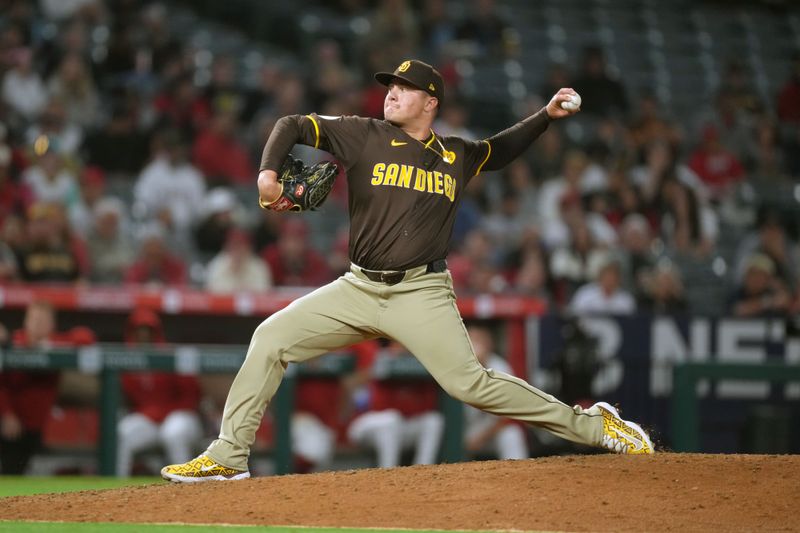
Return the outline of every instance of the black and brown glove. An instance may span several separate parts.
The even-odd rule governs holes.
[[[282,188],[281,194],[271,204],[259,199],[259,205],[263,208],[278,211],[292,211],[299,212],[317,209],[326,199],[332,189],[335,179],[338,174],[338,166],[332,162],[323,162],[307,166],[300,160],[288,155],[277,175]]]

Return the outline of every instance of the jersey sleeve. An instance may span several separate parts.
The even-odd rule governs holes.
[[[358,161],[365,147],[365,142],[369,127],[369,119],[353,116],[328,116],[312,114],[306,116],[313,125],[315,137],[314,147],[327,151],[332,154],[349,169]]]
[[[264,148],[260,170],[268,169],[278,171],[284,160],[295,144],[301,144],[327,151],[333,155],[349,169],[355,164],[364,148],[369,120],[359,117],[333,117],[310,114],[308,115],[292,115],[281,118],[274,127]]]
[[[489,140],[481,140],[477,141],[464,141],[464,176],[469,179],[479,174],[491,155],[492,148]]]

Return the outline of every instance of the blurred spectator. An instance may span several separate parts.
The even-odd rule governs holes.
[[[159,77],[159,81],[168,81],[174,78],[173,68],[182,61],[183,45],[171,32],[171,25],[168,10],[164,4],[156,2],[145,6],[141,13],[142,32],[146,35],[147,43],[145,50],[140,50],[140,54],[147,53],[151,70]]]
[[[272,287],[272,276],[268,266],[261,258],[254,254],[251,237],[247,232],[238,228],[230,228],[227,235],[225,246],[210,262],[208,266],[205,285],[207,290],[217,293],[229,293],[247,291],[265,291]]]
[[[169,372],[137,372],[124,372],[121,376],[121,387],[130,411],[117,422],[117,476],[128,477],[134,473],[134,460],[137,453],[156,447],[164,448],[167,461],[185,462],[191,458],[203,433],[202,423],[198,412],[201,394],[200,386],[196,377]],[[125,342],[131,347],[163,346],[165,341],[161,320],[153,311],[140,307],[132,312],[126,325]]]
[[[464,409],[464,415],[465,425],[464,430],[466,451],[470,456],[475,457],[481,454],[490,454],[500,460],[529,458],[528,446],[524,429],[520,424],[512,420],[487,413],[476,408],[465,404]],[[503,374],[513,375],[511,368],[505,359],[495,353],[491,331],[485,327],[471,324],[467,329],[475,354],[479,361],[486,369]]]
[[[237,85],[237,66],[234,58],[226,55],[220,55],[214,59],[211,68],[209,83],[204,92],[204,97],[214,114],[221,114],[229,115],[236,122],[241,119],[245,118],[243,114],[246,107],[246,96]]]
[[[87,134],[83,147],[83,156],[87,164],[100,167],[110,174],[116,174],[128,178],[132,178],[140,172],[148,157],[148,137],[137,129],[135,106],[129,103],[116,102],[112,106],[110,119],[100,128]]]
[[[180,235],[187,235],[191,228],[202,212],[205,185],[202,174],[187,160],[186,142],[178,131],[169,130],[161,133],[154,144],[154,158],[142,171],[134,187],[135,201],[148,219],[157,219],[169,230]]]
[[[738,112],[752,115],[760,113],[763,109],[762,101],[757,95],[752,86],[751,80],[755,79],[753,72],[748,72],[743,62],[738,59],[732,59],[727,62],[724,69],[720,86],[720,91],[724,91],[729,95],[733,108]]]
[[[313,371],[317,365],[323,366],[325,361],[318,359],[307,362],[311,375],[302,376],[298,381],[295,392],[296,401],[292,418],[291,438],[293,452],[295,456],[295,473],[302,473],[323,470],[330,466],[337,442],[346,436],[346,429],[355,411],[355,392],[369,382],[370,370],[379,346],[375,340],[362,342],[345,349],[352,352],[355,362],[355,369],[342,375],[317,374]]]
[[[568,67],[563,63],[551,63],[548,67],[546,77],[539,90],[538,95],[541,99],[543,103],[549,101],[553,95],[557,93],[559,89],[572,86],[571,76]]]
[[[211,108],[204,96],[200,94],[192,79],[189,75],[182,75],[174,80],[170,81],[163,91],[154,98],[153,104],[158,117],[158,122],[161,126],[178,130],[182,135],[190,139],[194,137],[195,133],[205,126],[211,117]]]
[[[119,9],[125,9],[125,4],[118,5],[110,30],[106,53],[100,64],[101,82],[111,85],[122,85],[135,74],[137,49],[135,43],[135,33],[138,28],[129,21],[137,19],[134,13],[126,14]]]
[[[433,125],[433,129],[441,136],[455,136],[470,140],[477,140],[477,135],[469,129],[469,114],[467,109],[463,103],[453,98],[448,97]]]
[[[537,211],[542,229],[543,240],[549,248],[553,248],[566,245],[569,237],[568,225],[571,219],[582,212],[580,201],[583,175],[588,165],[588,160],[584,152],[575,150],[568,153],[563,160],[563,168],[559,177],[545,181],[539,191],[539,203]]]
[[[308,225],[302,220],[295,217],[284,217],[278,237],[277,242],[266,247],[262,252],[262,256],[270,268],[276,286],[315,286],[323,284],[332,279],[324,257],[310,246],[308,235]]]
[[[503,292],[507,290],[509,285],[508,281],[496,264],[487,262],[482,262],[473,265],[469,272],[466,289],[473,294],[494,294]]]
[[[187,271],[185,263],[179,257],[172,254],[167,247],[165,240],[165,230],[158,224],[150,224],[141,231],[139,253],[135,260],[125,272],[125,283],[145,284],[157,287],[175,285],[179,286],[187,283]]]
[[[702,256],[710,253],[714,246],[719,232],[718,223],[718,215],[692,188],[674,178],[670,177],[662,182],[660,191],[657,196],[656,209],[661,214],[660,225],[661,234],[668,246],[681,253],[689,253]]]
[[[27,245],[27,213],[25,217],[16,215],[9,215],[4,219],[0,228],[0,241],[4,242],[13,251],[18,255]]]
[[[497,6],[494,0],[473,0],[470,11],[457,27],[456,38],[470,42],[476,47],[478,55],[501,56],[506,55],[513,50],[509,46],[513,40],[509,34],[513,31],[508,22],[499,14]]]
[[[69,123],[75,124],[83,128],[91,127],[98,118],[99,98],[89,69],[82,56],[76,52],[70,52],[62,58],[57,70],[48,80],[47,87],[50,99],[61,102],[64,109],[64,119]]]
[[[570,226],[569,244],[561,246],[554,250],[550,258],[550,272],[554,282],[554,299],[557,304],[562,305],[567,303],[573,296],[578,287],[587,283],[594,278],[594,272],[598,265],[606,256],[607,252],[603,249],[597,246],[593,239],[584,219],[578,218]]]
[[[523,155],[527,160],[531,168],[532,174],[543,183],[560,175],[564,167],[565,147],[565,141],[562,132],[557,123],[552,123],[548,129]]]
[[[793,53],[791,64],[791,71],[788,79],[782,87],[778,95],[777,112],[779,120],[783,123],[792,125],[796,127],[800,127],[800,51]]]
[[[88,278],[90,271],[90,260],[85,238],[85,234],[81,234],[75,231],[70,223],[67,210],[65,206],[61,204],[49,204],[52,210],[52,214],[54,226],[53,231],[59,234],[68,247],[71,253],[75,257],[77,264],[79,273],[80,281],[84,281]]]
[[[26,130],[26,138],[28,145],[33,146],[35,151],[37,142],[42,142],[41,139],[46,139],[51,148],[56,149],[63,156],[71,160],[76,156],[83,139],[83,131],[76,123],[68,121],[63,103],[56,99],[50,99],[36,121]]]
[[[743,235],[739,242],[734,259],[734,277],[737,284],[743,280],[749,259],[756,253],[765,254],[773,263],[775,276],[789,287],[798,287],[798,274],[800,274],[800,248],[788,233],[780,214],[773,210],[766,208],[761,208],[757,216],[756,227]]]
[[[582,97],[581,109],[583,113],[593,116],[620,116],[625,117],[629,109],[625,86],[608,72],[605,55],[599,46],[589,46],[584,49],[582,60],[582,69],[574,81],[572,86]]]
[[[369,18],[370,28],[363,45],[365,49],[371,48],[380,50],[383,65],[397,65],[412,55],[418,46],[419,38],[419,23],[414,11],[407,0],[380,0]]]
[[[619,228],[620,242],[620,251],[624,252],[625,270],[629,277],[627,285],[633,288],[635,295],[640,296],[644,290],[646,278],[657,264],[657,255],[655,250],[657,246],[652,230],[646,218],[642,214],[635,213],[627,215]]]
[[[124,204],[118,198],[104,198],[95,205],[92,214],[92,225],[88,233],[87,242],[91,266],[90,281],[98,283],[122,283],[126,271],[133,261],[134,257],[134,250],[127,226]]]
[[[95,0],[39,0],[39,6],[46,18],[55,21],[66,21],[83,15],[87,16],[93,11],[100,9],[102,2]]]
[[[577,315],[589,315],[602,314],[627,315],[636,312],[636,303],[633,297],[622,285],[622,279],[621,266],[617,260],[607,255],[592,266],[594,281],[580,287],[575,293],[569,306],[571,312]]]
[[[701,197],[707,197],[708,193],[706,187],[694,171],[679,161],[675,148],[663,140],[653,142],[644,147],[644,159],[641,164],[637,165],[630,170],[630,180],[641,193],[644,203],[648,204],[657,201],[657,197],[661,190],[664,180],[669,178],[676,179],[692,189]]]
[[[16,256],[12,248],[0,239],[0,285],[3,285],[18,279],[18,269]]]
[[[550,302],[551,296],[548,285],[548,275],[546,263],[546,259],[540,253],[528,253],[524,257],[520,266],[516,273],[513,282],[514,291],[525,296],[535,298],[546,304]]]
[[[747,173],[755,179],[779,181],[788,177],[786,158],[780,144],[778,125],[771,119],[764,117],[757,121],[755,127],[755,138],[749,153],[744,154]]]
[[[209,185],[228,185],[232,183],[246,183],[252,181],[256,175],[245,145],[236,137],[239,127],[236,115],[231,111],[216,111],[209,124],[209,127],[201,131],[197,136],[192,149],[193,157],[193,162],[204,175]]]
[[[735,153],[725,148],[721,142],[718,130],[711,125],[704,129],[702,142],[690,156],[689,163],[690,169],[695,172],[708,188],[711,199],[719,201],[732,194],[733,187],[745,178],[744,169],[739,158]]]
[[[263,250],[267,247],[277,242],[281,226],[286,218],[280,212],[276,212],[271,210],[259,209],[257,213],[258,218],[255,226],[252,231],[253,241],[255,250]]]
[[[423,3],[420,24],[420,33],[422,40],[420,51],[429,64],[439,64],[444,50],[455,39],[456,29],[455,23],[448,8],[446,0],[430,0]]]
[[[451,273],[453,279],[453,283],[456,288],[460,288],[469,286],[473,271],[481,265],[493,263],[495,259],[493,255],[494,251],[489,233],[481,229],[477,229],[468,233],[463,243],[458,249],[451,252],[448,257],[448,269]]]
[[[790,295],[784,283],[775,276],[775,264],[766,254],[756,253],[749,257],[746,263],[744,278],[734,294],[730,310],[736,317],[773,317],[785,315],[788,311],[791,303]]]
[[[498,252],[505,253],[519,242],[523,230],[525,226],[525,219],[528,212],[523,211],[521,203],[522,196],[506,185],[501,197],[498,208],[485,215],[481,225],[491,238]]]
[[[316,44],[312,52],[314,74],[311,80],[309,99],[312,109],[325,109],[331,101],[341,97],[347,93],[353,93],[355,88],[355,77],[344,64],[340,45],[334,39],[324,39]],[[355,112],[360,111],[356,108]]]
[[[629,129],[632,146],[638,161],[644,161],[647,148],[655,143],[665,143],[674,150],[680,146],[682,139],[682,133],[677,125],[665,118],[663,106],[653,92],[642,92],[637,102],[638,107],[636,115],[630,125]]]
[[[210,257],[220,252],[224,246],[230,230],[236,225],[235,216],[238,207],[238,202],[232,190],[224,187],[216,187],[207,192],[204,202],[203,216],[194,231],[196,250]]]
[[[43,430],[58,393],[60,374],[54,371],[4,370],[0,372],[0,473],[7,475],[23,475],[32,457],[41,448]],[[55,309],[49,302],[37,300],[28,305],[25,312],[23,329],[13,332],[12,343],[14,347],[35,350],[47,349],[54,346],[91,344],[95,340],[92,332],[86,328],[78,327],[63,333],[57,332]],[[5,328],[0,324],[0,336],[7,335]],[[7,340],[1,343],[7,345]]]
[[[78,281],[80,277],[80,263],[61,228],[58,218],[57,206],[50,204],[38,203],[31,206],[28,211],[27,238],[24,245],[18,252],[18,261],[20,276],[23,281],[40,282],[65,282]]]
[[[94,215],[93,211],[98,202],[103,198],[106,190],[106,179],[103,170],[98,167],[90,166],[83,169],[80,178],[79,197],[77,201],[70,206],[69,213],[69,221],[74,231],[81,235],[87,235],[92,225]]]
[[[46,136],[36,140],[36,150],[39,156],[35,164],[27,168],[21,175],[21,180],[31,191],[33,198],[36,202],[57,203],[70,207],[79,200],[79,189],[76,178],[72,170],[66,166],[64,156],[57,145],[51,145]]]
[[[705,142],[707,134],[711,131],[716,132],[716,139],[726,149],[734,154],[744,154],[749,151],[752,140],[752,117],[738,108],[736,94],[724,88],[719,90],[715,96],[714,104],[707,113],[700,115],[696,126],[695,141],[701,144]]]
[[[12,112],[25,121],[31,121],[35,119],[46,105],[47,99],[47,93],[44,83],[33,67],[32,51],[28,48],[19,48],[10,52],[12,56],[13,67],[3,75],[2,86],[2,99]]]
[[[412,356],[398,343],[391,341],[388,346],[378,351],[371,366],[371,380],[369,384],[369,409],[355,418],[347,430],[348,438],[354,443],[374,449],[377,455],[377,467],[384,468],[400,466],[402,450],[414,450],[413,464],[433,464],[437,462],[440,444],[444,431],[444,417],[438,410],[438,391],[436,383],[426,377],[405,378],[393,377],[388,374],[392,359]]]
[[[0,142],[0,226],[8,216],[15,214],[23,214],[33,200],[27,185],[19,183],[14,179],[11,172],[12,158],[12,151],[10,147]]]
[[[677,267],[670,262],[666,261],[659,264],[653,269],[646,272],[643,277],[642,290],[637,304],[639,311],[648,311],[655,314],[679,314],[687,311],[688,304],[683,284]]]

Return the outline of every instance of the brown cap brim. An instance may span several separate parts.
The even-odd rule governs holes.
[[[381,84],[388,87],[393,81],[398,79],[415,88],[423,91],[429,94],[438,98],[438,96],[429,92],[429,91],[406,78],[395,74],[390,72],[379,72],[374,75],[375,80]]]

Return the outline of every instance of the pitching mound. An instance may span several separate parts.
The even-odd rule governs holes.
[[[258,478],[245,481],[189,485],[169,484],[110,490],[5,498],[0,506],[0,519],[93,522],[167,522],[445,529],[501,529],[578,531],[800,531],[800,515],[795,507],[800,495],[800,456],[661,454],[650,458],[607,455],[559,457],[520,461],[484,462]]]

